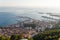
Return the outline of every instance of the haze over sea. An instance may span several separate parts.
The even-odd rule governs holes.
[[[44,13],[50,13],[57,14],[58,13],[59,16],[60,12],[59,14],[60,11],[57,9],[52,9],[48,8],[50,9],[46,8],[25,8],[13,7],[0,7],[0,26],[5,26],[17,23],[19,22],[16,20],[20,19],[16,17],[19,16],[26,16],[36,19],[40,20],[41,19],[40,15],[41,16],[39,13],[39,12],[43,14]],[[57,10],[58,10],[59,11],[57,11]],[[47,16],[47,15],[46,14],[46,16]]]

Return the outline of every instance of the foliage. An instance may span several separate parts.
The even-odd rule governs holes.
[[[11,35],[11,37],[6,36],[8,37],[4,36],[0,36],[0,40],[21,40],[22,38],[22,34],[18,35],[16,33],[15,35]],[[33,40],[33,38],[27,38],[29,37],[26,38],[24,39]]]
[[[36,40],[55,40],[60,39],[59,36],[60,38],[60,29],[54,29],[52,30],[47,30],[43,32],[38,33],[40,34],[34,36],[33,39]]]
[[[18,35],[12,35],[10,39],[11,40],[17,40],[18,39]]]
[[[5,38],[6,37],[2,36],[1,35],[0,40],[5,40]]]

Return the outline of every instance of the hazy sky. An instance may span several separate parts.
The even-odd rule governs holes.
[[[0,6],[15,6],[28,7],[47,7],[50,8],[48,7],[55,8],[60,8],[60,0],[0,0]]]

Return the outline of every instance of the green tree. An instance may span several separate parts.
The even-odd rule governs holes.
[[[11,40],[18,40],[18,35],[12,35],[10,39]]]
[[[2,36],[1,35],[0,40],[5,40],[5,38],[6,37]]]
[[[28,38],[28,40],[33,40],[33,38]]]
[[[10,38],[9,37],[5,37],[5,40],[10,40]]]

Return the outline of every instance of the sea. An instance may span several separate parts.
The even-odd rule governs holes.
[[[23,17],[21,16],[25,17],[29,17],[33,19],[40,20],[47,20],[47,18],[40,17],[42,16],[46,16],[51,17],[49,15],[52,13],[47,13],[42,11],[38,9],[32,8],[23,8],[11,7],[0,7],[0,26],[5,26],[14,24],[18,23],[18,21],[22,20],[18,17]],[[52,18],[60,19],[60,17],[54,17]],[[48,20],[53,20],[51,18]]]

